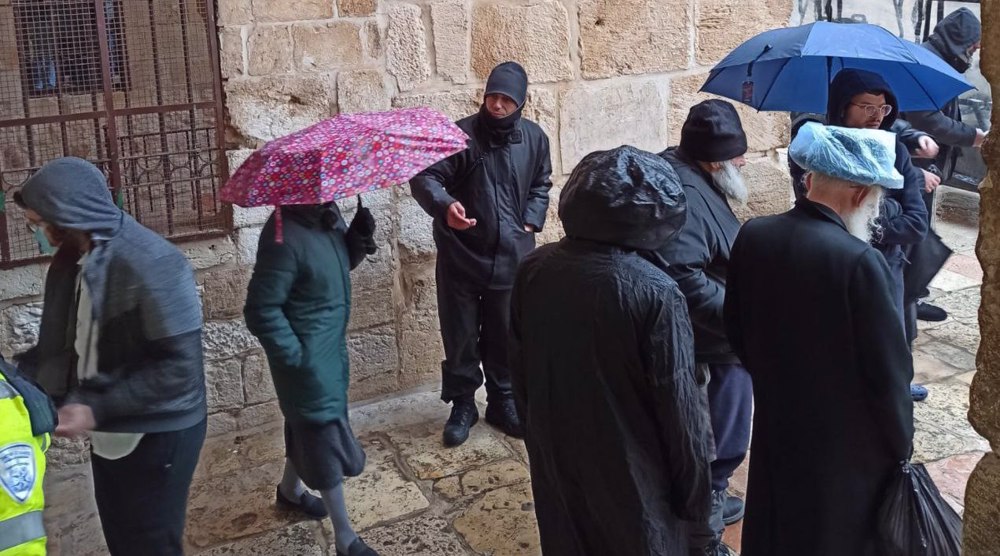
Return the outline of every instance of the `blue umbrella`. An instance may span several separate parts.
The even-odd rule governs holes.
[[[896,36],[882,27],[866,24],[847,24],[816,22],[806,25],[767,31],[748,40],[734,50],[713,68],[701,90],[745,103],[759,110],[826,113],[828,85],[840,70],[846,68],[862,69],[880,74],[893,90],[902,111],[939,110],[948,102],[973,87],[949,65],[926,49]]]

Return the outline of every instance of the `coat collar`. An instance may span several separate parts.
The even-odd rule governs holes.
[[[831,208],[823,204],[811,201],[805,197],[796,201],[794,210],[798,211],[805,214],[814,219],[827,220],[837,225],[845,231],[848,231],[846,225],[840,216]]]

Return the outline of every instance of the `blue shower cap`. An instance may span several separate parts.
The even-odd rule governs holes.
[[[802,126],[789,147],[789,156],[800,166],[809,171],[865,186],[879,185],[887,189],[902,189],[905,178],[895,169],[896,135],[888,131],[827,126],[814,122],[808,122]]]

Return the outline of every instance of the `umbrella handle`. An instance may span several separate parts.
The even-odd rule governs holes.
[[[361,195],[359,193],[357,196],[357,200],[358,204],[357,203],[357,208],[359,211],[362,207],[363,208]]]

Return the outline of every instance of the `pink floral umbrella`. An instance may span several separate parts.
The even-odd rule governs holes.
[[[268,143],[252,154],[236,171],[221,190],[221,200],[246,207],[319,204],[404,183],[428,166],[466,148],[468,136],[445,115],[431,108],[420,107],[372,113],[342,114]],[[282,241],[280,211],[276,223],[276,241]]]

